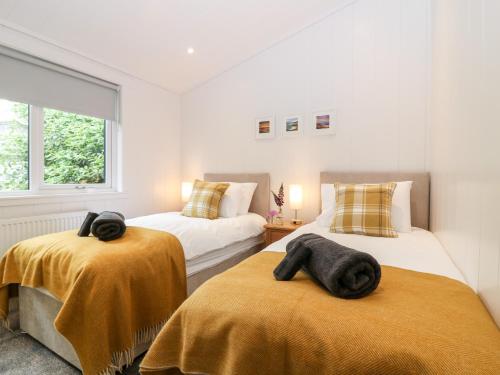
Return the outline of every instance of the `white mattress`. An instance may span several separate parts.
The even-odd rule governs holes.
[[[221,218],[213,220],[187,217],[182,215],[178,212],[167,212],[126,220],[127,226],[135,226],[148,228],[168,232],[176,236],[182,244],[185,254],[186,262],[217,249],[222,249],[228,246],[257,236],[263,233],[263,226],[266,222],[262,216],[254,213],[250,213],[231,218]]]
[[[411,233],[398,233],[399,238],[391,238],[373,237],[349,234],[330,233],[328,227],[322,227],[316,222],[302,226],[294,232],[267,247],[264,251],[271,251],[284,252],[289,241],[304,233],[315,233],[348,247],[371,254],[382,265],[394,266],[405,269],[445,276],[466,283],[464,278],[437,239],[431,232],[418,228],[413,228]]]

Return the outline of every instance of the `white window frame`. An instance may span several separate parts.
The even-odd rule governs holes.
[[[44,108],[32,105],[29,105],[29,190],[5,191],[0,191],[0,198],[12,196],[20,197],[24,196],[43,195],[80,194],[112,192],[116,192],[117,170],[117,150],[118,128],[117,123],[113,121],[105,120],[105,183],[99,184],[49,184],[44,182],[44,140],[43,136],[44,126]]]

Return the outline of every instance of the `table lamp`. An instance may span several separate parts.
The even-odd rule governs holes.
[[[289,185],[289,194],[290,208],[294,210],[295,210],[295,215],[294,220],[292,220],[293,225],[294,224],[302,224],[304,220],[301,220],[297,219],[297,210],[301,209],[303,204],[303,193],[302,186],[297,184],[293,184]]]
[[[191,182],[182,182],[181,187],[181,198],[183,203],[185,203],[189,201],[192,191],[193,187],[193,183]]]

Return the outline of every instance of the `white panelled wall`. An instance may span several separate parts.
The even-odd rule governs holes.
[[[435,0],[433,4],[433,85],[431,142],[432,148],[431,172],[432,176],[432,224],[433,230],[464,274],[468,282],[477,290],[493,316],[500,326],[500,110],[500,2],[496,0]]]
[[[499,91],[500,83],[500,2],[493,0],[357,0],[338,10],[321,21],[189,92],[182,97],[182,179],[201,177],[203,172],[270,172],[275,190],[283,180],[284,184],[299,183],[304,185],[304,208],[298,215],[309,221],[317,215],[319,206],[319,172],[325,170],[432,171],[432,221],[434,231],[472,287],[476,289],[496,320],[500,324],[500,199],[500,159],[498,155],[500,135]],[[336,135],[320,137],[310,134],[311,116],[314,111],[333,109],[337,116]],[[286,115],[302,115],[306,122],[306,134],[298,138],[281,138],[280,124]],[[254,118],[275,115],[277,134],[274,140],[254,140]]]
[[[182,171],[184,179],[200,178],[204,172],[270,172],[274,190],[282,180],[285,184],[299,183],[304,185],[304,208],[298,215],[310,221],[317,215],[319,206],[319,172],[325,170],[355,170],[422,171],[426,169],[426,142],[428,121],[429,31],[429,2],[420,0],[359,0],[339,9],[328,17],[186,94],[182,98]],[[280,138],[279,125],[285,115],[302,115],[308,128],[312,112],[333,109],[337,117],[336,136],[314,136],[307,128],[305,135],[298,138]],[[278,135],[272,140],[255,140],[254,118],[275,114]]]

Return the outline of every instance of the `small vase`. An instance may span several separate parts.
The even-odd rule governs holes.
[[[282,211],[282,207],[279,207],[279,211],[277,215],[276,214],[275,223],[277,225],[283,225],[284,223]]]

